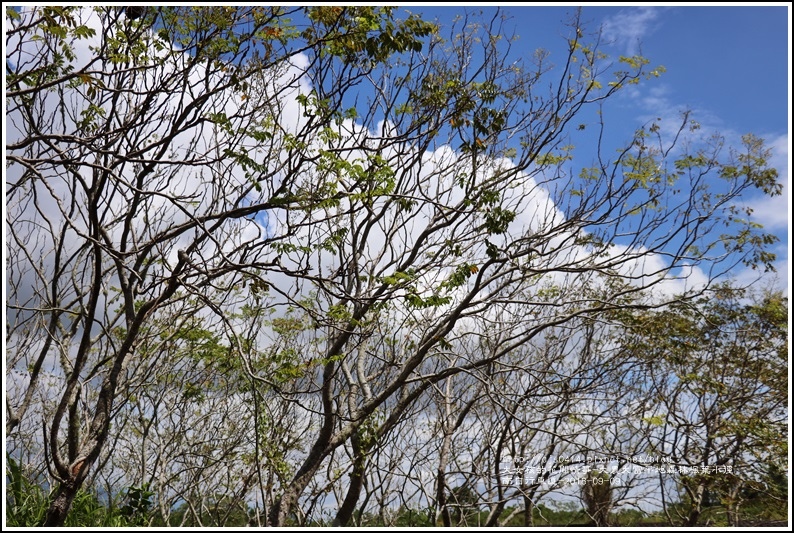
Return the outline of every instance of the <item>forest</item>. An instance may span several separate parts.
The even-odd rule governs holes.
[[[560,29],[567,55],[537,49],[518,60],[500,18],[467,14],[450,28],[394,8],[370,6],[200,6],[128,7],[32,6],[6,9],[6,199],[5,526],[303,526],[786,525],[788,518],[788,296],[766,283],[742,284],[731,275],[738,269],[772,272],[776,237],[751,218],[749,194],[780,195],[783,190],[763,139],[747,133],[737,147],[703,134],[693,113],[684,112],[677,123],[650,120],[617,146],[606,143],[607,103],[635,86],[652,83],[666,71],[641,55],[612,57],[602,50],[598,28],[587,27],[578,11]]]

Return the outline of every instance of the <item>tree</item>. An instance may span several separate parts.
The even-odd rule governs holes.
[[[609,473],[592,470],[585,479],[586,483],[582,484],[582,499],[585,505],[586,512],[591,519],[594,525],[600,527],[609,526],[609,514],[613,505],[611,479]]]
[[[649,313],[638,318],[625,338],[636,355],[647,362],[647,376],[642,381],[647,392],[647,411],[656,428],[647,434],[648,449],[654,454],[668,457],[675,468],[674,475],[683,493],[682,521],[689,526],[696,526],[708,505],[723,504],[730,525],[739,525],[743,488],[752,486],[759,487],[769,465],[785,468],[787,452],[787,388],[787,299],[779,293],[751,293],[726,285],[715,287],[712,297],[675,305],[671,309]]]
[[[318,6],[306,8],[148,7],[135,18],[117,8],[44,7],[7,11],[7,87],[8,365],[7,440],[23,444],[20,431],[33,431],[56,487],[44,525],[62,525],[80,487],[114,456],[118,415],[136,407],[144,419],[168,406],[137,403],[128,395],[149,367],[167,377],[184,352],[159,353],[157,346],[190,341],[191,334],[167,318],[195,314],[216,350],[183,375],[230,379],[230,394],[252,397],[255,411],[240,428],[250,436],[225,449],[250,446],[266,466],[253,473],[267,524],[310,523],[333,488],[340,492],[339,524],[351,521],[377,456],[434,391],[447,390],[448,414],[463,417],[469,408],[450,396],[462,375],[476,376],[512,356],[551,327],[627,307],[656,307],[695,297],[736,264],[770,265],[772,237],[738,215],[743,194],[758,188],[772,195],[781,191],[761,140],[747,136],[744,147],[721,160],[722,140],[700,143],[688,114],[673,139],[663,137],[658,122],[645,125],[613,158],[598,153],[592,168],[569,174],[573,122],[627,86],[661,74],[642,57],[620,57],[614,64],[598,50],[598,36],[585,34],[578,14],[570,22],[566,54],[553,70],[547,53],[539,50],[527,65],[505,61],[511,43],[500,38],[500,16],[442,40],[437,26],[387,8]],[[217,384],[190,379],[181,390],[164,382],[170,394],[198,410]],[[215,497],[215,509],[235,509],[254,486],[233,478],[234,502]],[[675,282],[697,267],[709,270],[708,281],[683,293]],[[290,416],[304,423],[298,445],[276,425]],[[263,435],[276,435],[279,449],[263,450]],[[479,339],[487,340],[488,351],[467,352]],[[185,437],[184,444],[196,458],[198,444]],[[162,366],[147,367],[147,357],[161,357]],[[252,330],[251,317],[272,317]],[[235,359],[217,372],[210,362]],[[448,495],[441,475],[436,496]],[[691,129],[690,145],[676,147]],[[451,436],[450,418],[439,422]]]
[[[52,475],[60,483],[45,524],[62,525],[72,500],[102,451],[118,401],[117,394],[125,370],[135,358],[142,331],[158,311],[191,299],[198,306],[214,305],[201,301],[205,290],[250,279],[263,283],[257,272],[275,264],[270,245],[295,231],[285,227],[278,234],[266,235],[255,217],[311,203],[308,173],[289,168],[304,157],[303,148],[331,121],[331,116],[319,118],[294,131],[285,130],[282,122],[291,111],[284,97],[297,92],[301,72],[290,64],[304,46],[338,46],[338,55],[368,42],[355,24],[340,28],[329,21],[326,34],[308,35],[303,46],[286,46],[299,36],[286,25],[290,12],[276,8],[150,8],[139,17],[124,16],[117,8],[48,7],[6,12],[13,24],[7,35],[7,91],[9,123],[7,198],[9,203],[11,282],[9,342],[13,356],[8,367],[20,372],[28,382],[8,406],[7,434],[20,424],[40,388],[46,365],[55,357],[52,412],[46,415],[46,448]],[[370,55],[388,55],[389,49],[412,45],[411,36],[396,29],[399,42],[373,43]],[[316,18],[337,20],[333,8],[316,8],[307,12]],[[377,22],[379,10],[363,9],[344,18],[352,22],[359,12]],[[297,208],[290,222],[308,221],[309,213]],[[416,34],[428,31],[416,21]]]

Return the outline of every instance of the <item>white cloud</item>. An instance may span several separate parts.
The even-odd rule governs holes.
[[[753,218],[769,230],[777,230],[788,228],[790,221],[790,199],[789,176],[789,157],[790,143],[788,135],[784,134],[767,140],[767,145],[771,150],[769,165],[778,170],[778,181],[783,187],[781,195],[772,197],[764,196],[747,202],[748,207],[753,208]]]
[[[400,177],[405,181],[398,193],[417,200],[416,212],[398,213],[392,208],[364,234],[359,267],[371,275],[369,283],[379,283],[376,277],[392,274],[415,247],[419,254],[432,253],[441,258],[442,263],[420,260],[421,265],[430,265],[420,273],[419,291],[437,287],[461,261],[443,254],[444,243],[467,233],[467,228],[454,225],[441,229],[428,244],[416,245],[422,232],[461,205],[465,197],[464,188],[454,185],[463,165],[461,155],[446,144],[420,155],[420,163]],[[554,228],[566,222],[564,213],[555,203],[546,187],[531,175],[521,173],[515,176],[515,186],[507,191],[502,200],[519,213],[503,240],[505,244],[539,232],[548,250],[539,268],[551,271],[545,280],[551,278],[563,288],[563,298],[581,299],[581,281],[591,274],[554,272],[559,266],[588,268],[597,261],[586,247],[574,244],[571,234]],[[295,59],[297,66],[286,70],[265,85],[264,97],[279,95],[278,101],[273,104],[284,129],[295,134],[306,121],[295,98],[300,93],[307,94],[311,86],[299,74],[307,64],[306,57],[298,55]],[[164,196],[198,192],[196,210],[200,209],[224,191],[210,189],[217,176],[205,179],[198,172],[185,172],[174,179],[152,205],[151,215],[170,224],[190,216]],[[656,282],[669,266],[663,257],[638,246],[633,248],[617,246],[611,250],[609,259],[623,258],[615,269],[632,278],[638,285]],[[219,252],[229,253],[239,241],[255,241],[265,230],[271,235],[287,225],[286,213],[281,211],[256,222],[243,223],[235,239],[207,245],[200,251],[210,261],[217,259]],[[342,150],[365,145],[393,126],[382,123],[372,133],[355,121],[345,120],[339,127],[346,134],[335,146],[351,160],[361,156],[361,152]],[[347,208],[343,203],[342,207],[316,211],[299,231],[300,242],[318,244],[336,227],[337,220],[323,220],[326,214],[337,216]],[[616,37],[630,47],[634,33],[641,34],[655,19],[657,11],[651,8],[640,8],[612,21],[620,24],[622,33]],[[339,255],[327,250],[317,250],[307,260],[304,252],[294,254],[292,260],[285,252],[283,265],[298,268],[308,263],[327,277],[343,262]],[[704,283],[706,278],[699,269],[685,266],[678,277],[655,285],[656,296],[667,296]],[[175,158],[189,158],[191,153],[184,148],[192,143],[196,153],[208,152],[213,146],[212,132],[202,131],[208,137],[195,139],[196,132],[181,134],[174,139]],[[296,298],[317,288],[309,281],[301,282],[284,275],[274,275],[269,279]],[[224,175],[229,190],[239,190],[246,182],[236,164],[228,163],[209,169]],[[411,147],[395,145],[384,149],[382,154],[397,168],[417,155]],[[208,106],[232,115],[243,106],[238,95],[218,95]],[[180,95],[165,95],[160,103],[164,108],[184,106]],[[403,308],[396,312],[426,318],[429,325],[436,310],[417,311]],[[659,90],[649,96],[648,105],[661,106],[667,101],[665,91]],[[137,227],[143,237],[159,229],[141,218]],[[164,248],[166,262],[175,265],[177,242]],[[363,211],[350,215],[349,228],[357,227],[368,213]],[[255,155],[262,162],[279,158],[278,145],[277,150]],[[308,154],[327,146],[322,142],[309,138]],[[155,122],[146,131],[148,138],[164,134]],[[472,322],[459,321],[459,332],[473,331]],[[488,171],[467,179],[488,180]],[[497,161],[489,172],[500,166],[510,166],[508,161]],[[317,173],[310,169],[305,175],[308,181]],[[356,187],[356,183],[339,183],[343,188]],[[259,144],[250,139],[250,149],[255,150]],[[198,84],[202,73],[193,73]],[[113,209],[126,207],[111,204]],[[65,130],[73,124],[62,124]],[[371,208],[379,209],[377,201]],[[163,67],[177,69],[178,65]]]
[[[605,38],[624,51],[625,55],[638,55],[642,39],[654,31],[658,25],[657,20],[663,8],[652,6],[644,6],[621,10],[615,15],[604,20],[602,24],[602,31]]]
[[[23,313],[7,306],[38,308],[69,302],[78,309],[86,288],[81,285],[94,267],[81,251],[90,240],[86,193],[74,174],[65,171],[52,150],[41,142],[42,153],[33,152],[33,157],[52,157],[54,162],[34,165],[40,176],[14,188],[23,174],[23,164],[6,164],[6,229],[6,249],[12,259],[6,265],[6,308],[9,341],[5,379],[13,384],[7,392],[14,406],[28,380],[26,370],[38,355],[36,337],[43,329],[35,332]],[[136,257],[135,248],[202,213],[262,199],[246,190],[252,189],[239,164],[217,153],[226,133],[198,120],[196,126],[176,134],[165,154],[158,156],[157,168],[142,185],[135,182],[141,163],[114,164],[120,161],[111,154],[111,184],[104,189],[98,208],[108,239],[117,249],[126,231],[127,253],[122,256],[132,273]],[[124,134],[129,138],[114,145],[113,151],[142,149],[140,160],[154,160],[158,142],[173,125],[173,118],[221,80],[197,67],[190,70],[187,80],[172,75],[183,70],[187,59],[180,50],[168,45],[155,53],[162,61],[115,80],[127,84],[124,97],[111,101],[106,92],[97,104],[118,121],[111,125],[135,124]],[[295,131],[302,119],[295,95],[309,86],[300,77],[303,71],[295,67],[308,64],[300,53],[291,59],[292,63],[262,81],[267,94],[245,100],[233,91],[219,92],[202,104],[202,113],[225,112],[236,127],[255,104],[276,100],[285,131]],[[42,93],[34,112],[45,127],[43,134],[84,137],[86,141],[67,146],[71,156],[82,164],[77,171],[86,184],[97,178],[91,164],[103,165],[103,155],[77,123],[89,100],[84,86]],[[223,238],[207,241],[194,252],[206,258],[209,264],[219,264],[226,253],[234,259],[240,243],[261,241],[268,218],[228,222]],[[50,397],[58,393],[58,377],[69,371],[69,360],[74,361],[82,330],[55,340],[45,357],[44,373],[51,378],[40,381],[38,394]],[[111,68],[103,72],[91,47],[96,47],[104,37],[99,13],[88,8],[75,12],[75,20],[97,31],[94,37],[76,41],[71,62],[77,72],[88,65],[94,79],[112,79]],[[159,238],[150,256],[152,263],[146,285],[153,293],[164,285],[155,281],[169,275],[176,261],[176,251],[194,238],[193,233]],[[92,357],[101,357],[114,351],[111,341],[98,335],[100,327],[114,327],[118,301],[109,304],[110,295],[100,296]],[[15,100],[5,117],[7,157],[32,157],[24,149],[12,146],[30,130]],[[30,68],[24,58],[36,58],[44,42],[23,38],[22,31],[8,39],[9,65]],[[255,151],[261,144],[248,139],[242,143],[252,149],[251,158],[278,168],[280,152]],[[120,285],[108,253],[102,282],[104,290]],[[73,278],[59,283],[59,300],[50,303],[51,281],[60,268]],[[130,209],[134,190],[143,192],[138,209]],[[61,265],[54,265],[57,242],[61,241]],[[135,116],[146,99],[149,111],[143,118]],[[135,217],[126,230],[123,222],[129,214]],[[33,11],[21,10],[23,20],[30,17]],[[63,327],[69,329],[67,312]],[[159,39],[155,34],[142,38]]]
[[[564,214],[554,203],[546,189],[529,176],[521,175],[504,200],[518,210],[518,216],[509,229],[512,237],[543,231],[564,221]],[[453,175],[460,163],[460,155],[448,146],[442,146],[423,155],[422,175],[410,179],[417,184],[412,192],[418,200],[431,200],[445,206],[456,206],[463,197],[463,190],[452,184]],[[371,271],[384,276],[389,259],[404,253],[438,212],[434,207],[425,207],[419,215],[406,218],[405,225],[395,232],[381,225],[373,226],[366,252]],[[311,86],[299,74],[308,61],[305,56],[297,55],[295,67],[287,70],[266,84],[265,92],[271,91],[279,95],[278,110],[284,128],[295,134],[305,122],[295,97],[300,93],[306,94]],[[658,17],[659,10],[650,7],[622,11],[604,23],[605,36],[631,48],[639,36],[647,34]],[[250,241],[260,237],[266,231],[271,235],[287,224],[281,211],[255,223],[242,226],[239,238]],[[169,193],[174,194],[197,189],[201,191],[199,207],[211,200],[206,181],[197,174],[188,172],[171,183]],[[660,257],[646,256],[644,252],[621,249],[619,253],[639,253],[643,258],[641,263],[623,262],[621,270],[643,280],[645,274],[636,275],[648,268],[654,273],[664,271],[665,264]],[[346,120],[339,127],[348,134],[339,145],[353,147],[365,137],[370,139],[383,134],[386,124],[379,124],[378,131],[368,132],[357,122]],[[152,206],[160,217],[168,216],[170,221],[186,220],[187,216],[163,196],[158,196]],[[583,264],[589,254],[585,248],[570,245],[553,254],[555,261]],[[213,103],[216,108],[232,116],[242,105],[237,94]],[[657,88],[646,97],[646,106],[669,108],[665,88]],[[174,139],[175,157],[190,157],[183,147],[194,141],[193,132],[188,132]],[[316,261],[327,276],[337,266],[338,256],[320,253]],[[217,170],[224,173],[236,188],[245,185],[239,170],[230,164]],[[233,248],[233,241],[207,245],[202,252],[207,258],[215,257],[219,251],[228,252]],[[383,152],[394,157],[393,161],[410,158],[410,149],[394,147]],[[328,236],[328,228],[305,227],[315,241]],[[428,287],[443,278],[447,272],[443,269],[434,276],[426,272]],[[166,248],[166,261],[175,265],[177,245]],[[212,146],[212,141],[204,140],[193,148],[207,152]],[[146,134],[151,137],[163,134],[155,123]],[[175,94],[173,102],[162,101],[162,105],[186,105],[177,101],[180,97]],[[552,244],[560,244],[567,235],[558,235]],[[80,55],[89,53],[87,45],[77,50]],[[312,140],[311,151],[324,147]],[[163,69],[177,69],[179,60],[175,55],[176,63]],[[193,73],[196,85],[200,82],[201,73]],[[355,158],[358,154],[352,150],[346,157]],[[256,157],[273,157],[273,152]],[[147,224],[141,219],[142,232]],[[315,216],[319,220],[324,214],[319,212]],[[251,139],[251,149],[258,145]],[[99,19],[93,13],[89,20]]]
[[[657,123],[664,147],[669,147],[682,125],[682,113],[688,110],[690,119],[698,122],[699,128],[692,132],[685,128],[676,145],[668,154],[671,159],[681,155],[686,148],[692,151],[699,146],[703,146],[712,138],[720,138],[724,144],[720,154],[722,160],[728,158],[730,149],[742,150],[742,133],[731,127],[724,118],[716,115],[710,109],[689,107],[671,100],[669,88],[663,84],[644,90],[632,87],[627,94],[639,107],[638,123],[646,125]],[[771,197],[758,190],[748,190],[743,199],[737,200],[736,205],[752,208],[751,220],[764,225],[764,230],[780,236],[781,242],[772,249],[780,259],[774,266],[780,272],[788,272],[788,229],[790,222],[790,203],[789,170],[790,140],[788,134],[773,133],[760,135],[765,141],[766,147],[772,150],[767,164],[778,171],[778,182],[783,185],[782,195]],[[748,268],[744,272],[737,268],[730,274],[739,283],[746,284],[764,277],[761,271]],[[774,281],[787,293],[787,276]]]

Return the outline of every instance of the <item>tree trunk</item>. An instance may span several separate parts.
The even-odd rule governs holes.
[[[685,526],[688,527],[696,527],[700,514],[700,510],[694,507],[690,512],[686,521]]]
[[[447,506],[446,495],[445,473],[443,468],[439,468],[438,470],[436,498],[437,502],[437,506],[436,521],[440,517],[442,520],[443,527],[451,527],[451,517]]]
[[[359,442],[358,433],[352,439],[353,448],[355,455],[353,469],[350,475],[350,484],[345,498],[331,526],[348,526],[355,510],[364,483],[365,475],[366,452],[361,449]]]
[[[47,511],[43,525],[45,527],[63,527],[65,523],[69,510],[79,488],[78,484],[71,481],[59,484],[56,494]]]
[[[523,498],[524,500],[524,509],[525,507],[524,516],[524,527],[533,527],[533,504],[531,499],[525,495]]]
[[[726,505],[726,509],[728,521],[728,525],[731,527],[739,527],[740,520],[739,519],[739,509],[741,501],[740,494],[743,484],[742,482],[738,482],[731,487],[728,495],[729,497]]]
[[[348,490],[344,501],[338,512],[336,517],[332,523],[333,526],[345,526],[349,525],[357,504],[363,486],[364,476],[364,472],[363,465],[356,464],[353,471],[350,475],[350,486]]]
[[[290,513],[297,503],[300,496],[321,465],[323,456],[307,459],[302,470],[298,473],[290,484],[285,489],[283,494],[274,503],[268,515],[268,525],[275,527],[284,527],[287,523]]]
[[[704,500],[705,487],[703,485],[699,485],[692,495],[692,505],[686,521],[684,525],[687,527],[696,527],[701,513],[703,500]]]

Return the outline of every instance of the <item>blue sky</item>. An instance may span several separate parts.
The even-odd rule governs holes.
[[[782,6],[724,6],[708,7],[686,6],[639,6],[589,7],[583,9],[583,19],[593,31],[603,24],[607,39],[616,41],[608,50],[613,53],[638,53],[640,44],[642,54],[650,59],[653,65],[663,64],[668,70],[662,81],[670,98],[681,104],[708,111],[741,130],[763,128],[785,133],[788,129],[788,114],[785,107],[788,101],[789,8]],[[502,10],[513,18],[506,25],[520,36],[518,48],[523,45],[530,51],[537,47],[553,49],[562,44],[563,23],[576,8],[573,4],[569,6],[501,6]],[[444,24],[465,10],[492,13],[498,6],[426,7],[405,5],[404,9],[438,18]]]
[[[781,239],[775,250],[778,257],[778,286],[788,291],[789,203],[790,190],[788,186],[790,142],[790,4],[777,3],[764,6],[746,5],[705,6],[671,5],[660,6],[642,5],[586,6],[581,17],[590,31],[604,30],[604,37],[611,42],[602,49],[612,56],[640,53],[651,60],[650,66],[663,65],[668,70],[662,76],[622,95],[610,104],[605,116],[614,147],[625,141],[635,128],[655,117],[676,117],[679,110],[691,109],[706,133],[719,131],[730,145],[738,145],[742,134],[751,133],[763,138],[774,151],[772,163],[778,170],[785,187],[783,196],[773,199],[757,198],[753,205],[759,221]],[[469,4],[448,7],[401,4],[401,8],[448,25],[457,14],[482,11],[487,17],[499,8],[511,17],[504,27],[520,36],[513,49],[517,53],[530,53],[540,46],[560,55],[564,52],[566,29],[564,23],[576,9],[576,3],[541,6]]]

